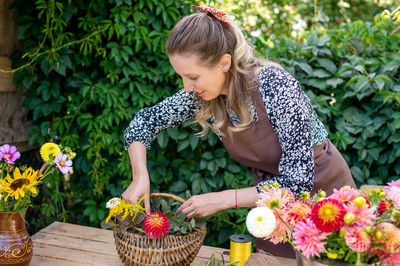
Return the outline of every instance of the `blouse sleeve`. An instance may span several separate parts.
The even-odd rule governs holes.
[[[289,74],[283,70],[277,67],[269,67],[261,70],[258,78],[260,86],[259,87],[265,107],[271,123],[278,137],[281,147],[282,153],[279,165],[279,170],[282,176],[276,176],[269,180],[260,182],[256,187],[260,193],[263,185],[275,182],[279,183],[281,187],[288,188],[298,197],[303,191],[311,192],[314,181],[314,162],[312,144],[312,107],[309,99],[303,91],[299,83]]]
[[[165,128],[176,127],[195,116],[200,107],[200,104],[193,92],[187,93],[182,88],[180,91],[151,107],[144,108],[137,113],[124,132],[125,148],[127,149],[132,142],[142,142],[148,151],[150,149],[152,140]]]

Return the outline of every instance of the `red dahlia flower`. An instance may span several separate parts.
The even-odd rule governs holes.
[[[377,212],[380,217],[383,213],[384,213],[391,207],[391,203],[387,200],[382,200],[378,203],[377,208]]]
[[[320,201],[316,203],[313,207],[311,214],[311,218],[319,230],[327,233],[332,232],[338,231],[342,226],[344,222],[343,216],[347,213],[344,207],[338,200],[329,198]]]
[[[169,221],[167,217],[162,213],[158,212],[154,212],[149,214],[144,218],[144,219],[142,227],[146,234],[147,235],[151,238],[158,238],[163,236],[166,235],[169,229]]]

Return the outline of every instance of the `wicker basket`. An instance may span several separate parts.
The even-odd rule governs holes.
[[[160,238],[153,239],[147,236],[127,231],[127,228],[117,227],[113,230],[116,248],[122,263],[126,265],[161,265],[165,266],[176,265],[190,265],[199,251],[206,235],[206,228],[204,225],[200,230],[184,235],[166,235]],[[182,203],[185,201],[181,198],[167,193],[154,193],[149,196],[151,197],[165,197],[174,199]]]

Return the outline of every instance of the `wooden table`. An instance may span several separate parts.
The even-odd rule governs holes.
[[[41,230],[32,236],[34,248],[34,251],[31,266],[54,266],[101,265],[112,266],[121,265],[114,243],[112,231],[90,227],[58,222],[55,222]],[[207,246],[202,246],[197,256],[191,265],[194,266],[204,266],[210,259],[213,253],[216,259],[222,261],[222,257],[225,263],[229,262],[229,250]],[[280,265],[287,266],[296,266],[295,260],[283,258],[276,258]]]

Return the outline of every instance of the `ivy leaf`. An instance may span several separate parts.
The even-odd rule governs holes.
[[[349,169],[351,169],[351,172],[353,176],[358,182],[363,183],[364,179],[363,173],[360,168],[356,166],[353,166]]]
[[[206,159],[207,160],[212,160],[213,158],[213,154],[212,153],[208,151],[209,152],[205,152],[202,156],[202,158]]]
[[[188,188],[187,187],[186,183],[181,180],[174,182],[169,188],[170,191],[173,192],[177,193],[180,192],[184,191]]]
[[[161,201],[161,207],[164,213],[168,213],[170,210],[170,208],[169,208],[167,203],[163,198]]]
[[[336,66],[331,60],[327,59],[317,59],[318,64],[330,72],[331,74],[335,75],[337,71],[337,67]]]
[[[358,92],[359,92],[368,86],[368,81],[369,83],[368,77],[364,76],[361,76],[358,80],[355,86],[355,91]]]
[[[313,72],[313,76],[320,78],[325,78],[333,76],[328,72],[323,69],[318,69]]]
[[[190,143],[189,140],[185,139],[187,140],[184,140],[180,141],[178,145],[177,150],[179,152],[185,149],[189,146]]]
[[[394,123],[392,124],[395,129],[399,129],[400,127],[400,119],[396,119],[392,122]]]
[[[301,69],[309,75],[313,75],[313,70],[309,64],[305,63],[302,63],[298,64]]]
[[[344,82],[344,80],[340,78],[332,78],[334,79],[329,79],[326,81],[328,85],[332,86],[333,88],[337,88],[336,87]]]
[[[235,164],[230,164],[227,166],[227,170],[233,173],[237,173],[240,172],[240,168]]]
[[[191,135],[190,138],[190,145],[192,149],[192,150],[196,150],[195,149],[197,146],[199,142],[199,138],[197,136],[193,135]]]

